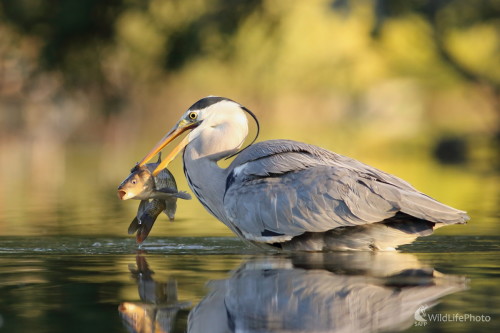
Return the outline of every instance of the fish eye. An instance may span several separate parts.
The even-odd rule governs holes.
[[[190,112],[188,115],[188,116],[190,120],[194,120],[196,119],[198,115],[197,112]]]
[[[130,182],[134,185],[138,182],[136,181],[138,180],[134,179]]]

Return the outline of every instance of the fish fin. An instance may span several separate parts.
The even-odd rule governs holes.
[[[187,200],[191,200],[192,198],[190,194],[184,191],[180,191],[176,194],[178,195],[177,197],[181,199]]]
[[[164,189],[157,190],[153,192],[152,198],[167,200],[166,199],[174,198],[178,198],[186,200],[190,200],[191,199],[191,195],[186,192],[181,191],[179,192],[170,188],[162,188]]]
[[[174,198],[176,198],[176,193],[167,193],[160,191],[154,191],[151,196],[151,198],[155,199],[166,200]]]
[[[169,187],[163,187],[165,188],[157,189],[155,190],[163,193],[172,194],[176,194],[178,192],[177,189]]]
[[[166,208],[163,212],[168,217],[170,222],[174,221],[175,215],[175,208],[173,209]]]
[[[131,223],[128,228],[128,233],[129,235],[133,234],[138,230],[140,226],[140,222],[138,218],[136,216],[133,221]]]
[[[134,167],[130,170],[130,173],[133,173],[139,170],[140,168],[139,163],[137,162]]]
[[[158,159],[156,163],[158,164],[161,163],[161,152],[159,152],[158,155]]]

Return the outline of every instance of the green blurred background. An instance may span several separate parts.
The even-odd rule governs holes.
[[[473,221],[468,225],[440,229],[445,234],[498,234],[499,207],[500,73],[500,0],[367,0],[363,1],[333,0],[304,1],[278,0],[185,0],[181,1],[153,0],[50,0],[0,0],[0,235],[52,235],[83,234],[124,236],[137,207],[138,201],[119,202],[114,190],[131,168],[178,119],[191,104],[208,94],[232,98],[255,112],[263,126],[260,139],[285,138],[308,142],[358,159],[399,176],[440,201],[469,211]],[[229,231],[205,212],[197,200],[179,203],[177,223],[165,223],[162,217],[151,235],[231,235]],[[180,188],[187,190],[179,158],[171,166]]]

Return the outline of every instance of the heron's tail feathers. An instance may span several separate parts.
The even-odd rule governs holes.
[[[465,211],[462,211],[441,203],[422,193],[417,192],[403,191],[399,203],[400,211],[409,215],[431,222],[449,224],[465,224],[470,218]]]

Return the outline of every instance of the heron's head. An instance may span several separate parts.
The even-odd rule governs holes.
[[[254,114],[249,110],[243,106],[229,99],[222,97],[210,96],[202,99],[195,103],[185,112],[177,123],[151,150],[139,163],[139,167],[145,164],[156,154],[176,138],[186,131],[191,131],[163,160],[153,172],[154,177],[171,162],[179,152],[183,150],[190,143],[196,142],[201,146],[206,148],[222,145],[225,139],[239,142],[238,147],[243,143],[248,131],[248,123],[245,113],[250,114],[257,124],[257,134],[254,140],[256,139],[259,131],[259,124]],[[230,155],[234,156],[237,152]]]

